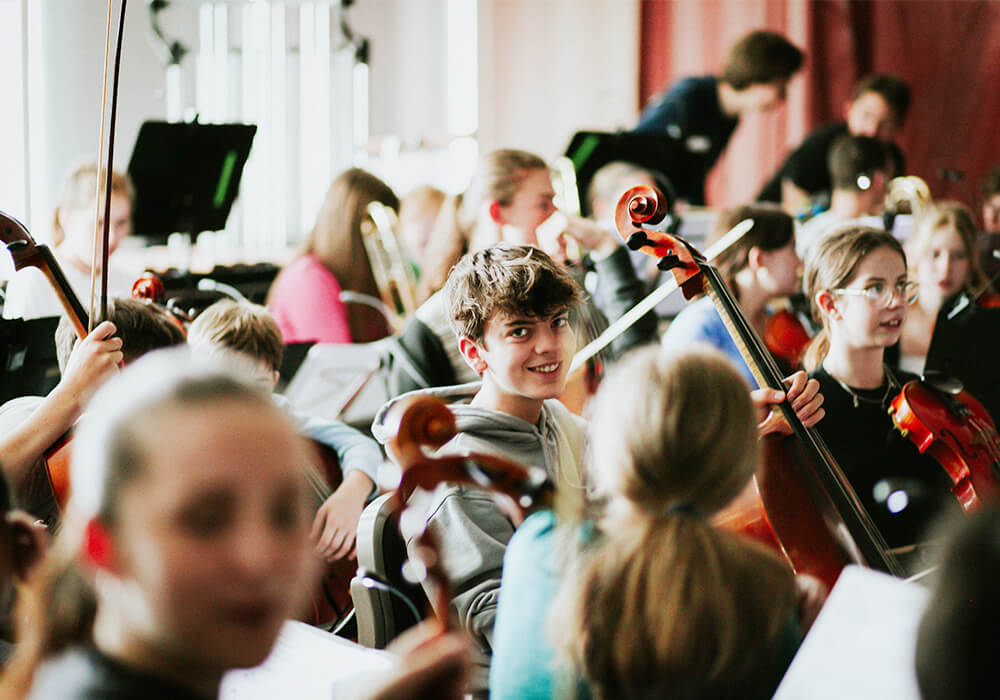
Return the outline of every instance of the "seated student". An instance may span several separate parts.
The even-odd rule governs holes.
[[[81,162],[68,174],[54,216],[52,237],[53,253],[74,292],[86,307],[90,298],[95,222],[103,235],[104,196],[100,199],[101,217],[98,221],[95,216],[95,202],[98,172],[94,162]],[[34,318],[60,315],[65,312],[50,283],[41,271],[35,268],[26,268],[15,273],[8,283],[3,311],[4,318]],[[131,210],[134,199],[134,190],[128,175],[113,173],[111,187],[111,215],[109,253],[113,254],[123,239],[132,232]],[[109,296],[128,295],[141,270],[129,271],[117,266],[113,258],[109,262],[108,281]]]
[[[945,538],[941,559],[932,590],[917,631],[915,662],[916,677],[921,695],[926,700],[985,700],[996,696],[995,652],[996,623],[1000,616],[1000,596],[996,585],[1000,572],[1000,506],[992,504],[966,518],[956,519],[942,528]]]
[[[987,233],[1000,233],[1000,167],[995,167],[984,180],[981,188],[982,204],[983,231]]]
[[[847,135],[835,142],[829,153],[828,165],[833,188],[829,209],[809,219],[800,229],[796,246],[800,258],[805,259],[810,248],[827,233],[856,219],[881,215],[884,210],[889,178],[885,147],[881,141],[870,137]]]
[[[295,411],[284,397],[274,393],[273,399],[292,420],[301,434],[336,451],[344,481],[319,505],[310,534],[317,553],[329,562],[345,557],[353,552],[359,518],[367,500],[374,493],[378,467],[383,461],[382,453],[374,441],[348,425],[306,416]],[[198,315],[188,328],[187,342],[197,354],[220,354],[237,353],[250,359],[252,372],[267,392],[271,394],[277,381],[284,347],[281,332],[271,314],[263,306],[223,299],[208,307]]]
[[[0,670],[4,666],[13,650],[13,609],[16,597],[16,587],[26,583],[36,564],[40,562],[48,544],[48,537],[44,527],[31,515],[15,506],[12,491],[2,470],[0,470]]]
[[[390,187],[373,174],[358,168],[351,168],[339,174],[330,185],[316,218],[315,224],[303,243],[297,257],[279,273],[268,294],[267,304],[278,323],[286,342],[314,341],[322,343],[369,342],[390,335],[389,321],[377,310],[364,304],[345,304],[341,297],[341,291],[355,292],[380,300],[379,292],[362,237],[362,225],[371,219],[367,209],[371,202],[378,202],[394,210],[398,209],[399,199]]]
[[[713,527],[710,520],[746,487],[756,468],[759,455],[755,413],[745,383],[726,359],[715,352],[693,349],[676,355],[645,348],[617,365],[600,393],[590,429],[591,469],[594,492],[605,504],[600,526],[602,534],[576,563],[567,563],[546,629],[559,647],[567,650],[593,698],[770,698],[823,598],[821,593],[801,609],[793,572],[778,555],[742,535]],[[621,403],[622,390],[635,399]]]
[[[452,268],[466,251],[475,251],[501,241],[517,244],[540,245],[537,229],[556,212],[553,198],[555,194],[549,169],[544,160],[534,154],[518,150],[504,149],[488,153],[482,159],[470,185],[464,194],[446,199],[428,246],[428,264],[421,277],[420,294],[429,296],[409,321],[399,340],[407,361],[393,368],[391,380],[395,393],[430,386],[443,386],[474,381],[478,378],[461,356],[449,323],[444,296],[439,292]],[[566,215],[564,236],[569,236],[590,253],[600,282],[601,292],[595,296],[595,304],[608,319],[614,320],[641,299],[644,289],[637,277],[628,252],[613,229],[581,217]],[[615,342],[615,352],[652,340],[656,332],[655,317],[646,315]]]
[[[471,368],[482,377],[482,383],[428,391],[450,400],[460,434],[442,449],[448,452],[466,450],[503,455],[527,466],[543,468],[566,493],[579,492],[581,482],[584,423],[555,399],[563,389],[575,346],[575,334],[569,323],[569,312],[582,301],[582,292],[565,269],[536,247],[499,244],[467,255],[454,268],[444,291],[459,348]],[[428,516],[428,526],[440,540],[446,570],[456,594],[451,603],[460,621],[473,638],[477,654],[469,691],[480,695],[486,692],[493,626],[504,548],[515,527],[486,494],[467,487],[444,484],[420,504]],[[392,402],[377,414],[372,433],[382,442],[388,437],[382,422]]]
[[[902,245],[889,233],[866,227],[850,227],[824,237],[806,261],[804,291],[810,301],[813,317],[823,327],[806,352],[805,364],[825,397],[826,416],[817,428],[889,547],[904,547],[922,542],[931,512],[957,508],[944,468],[930,457],[921,454],[916,445],[895,429],[887,408],[912,374],[890,369],[884,362],[884,350],[899,340],[910,304],[916,300],[916,284],[910,280]],[[923,497],[927,509],[909,508],[895,515],[875,498],[875,485],[888,479]]]
[[[594,220],[612,230],[616,230],[615,214],[619,199],[624,192],[635,186],[647,186],[658,187],[662,190],[662,176],[638,165],[623,161],[614,161],[604,165],[595,172],[588,186],[586,196],[588,206]],[[651,288],[661,272],[656,268],[656,261],[648,255],[636,251],[630,253],[640,279]]]
[[[715,264],[722,274],[750,325],[762,336],[768,315],[768,302],[794,293],[798,290],[801,264],[795,249],[795,224],[791,217],[777,206],[758,205],[737,207],[721,213],[711,237],[717,239],[746,218],[753,221],[753,226],[740,240],[716,258]],[[695,342],[705,342],[724,352],[755,388],[756,382],[711,299],[706,296],[684,308],[669,326],[662,340],[664,347],[679,349]]]
[[[962,291],[975,295],[983,289],[987,281],[980,267],[977,252],[977,232],[972,213],[959,202],[940,201],[920,213],[914,235],[906,243],[907,256],[915,270],[920,293],[916,303],[910,309],[900,340],[900,368],[916,374],[922,374],[938,314],[945,301]]]
[[[446,199],[446,195],[442,190],[430,185],[423,185],[415,188],[402,198],[399,205],[398,236],[418,275],[427,267],[427,250],[434,224]]]
[[[511,246],[500,244],[465,256],[455,267],[445,288],[452,322],[463,357],[482,378],[481,383],[426,391],[450,401],[460,433],[442,449],[449,453],[467,450],[501,455],[528,466],[544,469],[556,485],[557,499],[571,503],[582,501],[583,420],[554,400],[563,390],[576,339],[569,325],[569,312],[581,301],[581,291],[563,267],[533,246]],[[428,515],[428,526],[442,543],[445,568],[457,593],[451,604],[472,636],[479,652],[478,670],[469,688],[476,694],[485,691],[502,563],[506,545],[515,527],[488,496],[471,488],[445,484],[419,504]],[[794,407],[815,418],[822,400],[801,372],[788,390]],[[378,413],[372,431],[381,442],[389,437],[383,422],[392,402]]]
[[[787,211],[794,213],[808,210],[816,198],[829,198],[834,186],[827,166],[830,150],[835,142],[844,135],[865,136],[884,141],[888,150],[891,176],[905,175],[903,154],[893,140],[905,120],[910,104],[910,92],[908,86],[895,76],[887,74],[872,74],[860,80],[855,86],[851,97],[844,107],[844,121],[828,123],[813,130],[785,160],[757,197],[761,201],[780,202]]]
[[[1000,261],[995,256],[996,251],[1000,250],[1000,167],[996,167],[987,175],[981,186],[982,203],[981,207],[982,223],[982,230],[985,235],[979,237],[977,248],[984,273],[991,279],[1000,273]]]
[[[78,340],[72,325],[65,316],[61,319],[55,335],[57,357],[62,377],[58,385],[45,397],[26,396],[12,399],[0,407],[0,424],[6,429],[0,441],[0,460],[21,505],[53,529],[58,523],[59,513],[43,456],[74,424],[84,411],[91,394],[124,364],[128,364],[150,350],[184,343],[184,333],[169,315],[154,305],[132,298],[111,299],[108,308],[108,319],[100,324],[82,341]]]
[[[195,361],[185,349],[150,353],[100,388],[83,419],[74,444],[73,475],[74,488],[62,530],[30,590],[22,597],[25,625],[5,682],[31,688],[30,698],[216,698],[222,675],[229,669],[256,666],[266,657],[296,601],[296,592],[307,570],[309,514],[301,465],[305,459],[304,444],[275,405],[255,387],[216,365]]]
[[[587,494],[595,498],[582,513],[565,508],[531,514],[513,535],[506,550],[495,627],[490,689],[493,700],[562,697],[567,683],[573,684],[577,673],[557,663],[552,638],[550,616],[561,580],[568,586],[578,557],[585,557],[591,546],[599,543],[592,520],[600,514],[602,494],[595,493],[591,482]],[[727,388],[732,383],[733,371],[718,368],[721,362],[706,351],[704,356],[692,351],[681,360],[668,360],[662,351],[639,349],[612,368],[597,396],[595,411],[589,424],[590,450],[587,473],[592,483],[595,470],[608,474],[608,449],[630,450],[638,457],[641,453],[654,471],[667,461],[661,459],[669,441],[677,438],[689,421],[702,425],[707,415],[720,424],[732,416],[722,413],[722,404],[705,387],[716,386],[712,378],[720,373]],[[816,381],[807,381],[803,372],[793,374],[787,394],[801,421],[809,427],[824,417]],[[815,578],[802,576],[797,581],[804,608],[803,624],[807,624],[822,597],[823,587]],[[765,389],[748,393],[761,414],[769,404],[784,400],[784,393]],[[770,415],[756,427],[760,436],[782,428]],[[650,494],[661,495],[666,474],[650,486]],[[620,414],[621,396],[639,397]],[[678,395],[679,382],[698,393]],[[690,370],[692,375],[682,382],[681,372]],[[732,423],[720,435],[732,436]],[[707,436],[706,428],[697,427],[696,434]],[[673,381],[662,381],[667,374]],[[618,530],[611,527],[609,536]]]
[[[643,111],[638,124],[633,131],[639,133],[664,133],[681,144],[689,157],[685,162],[686,168],[672,168],[666,172],[681,199],[695,205],[705,205],[704,181],[724,150],[743,115],[776,107],[784,101],[788,82],[802,65],[803,53],[780,35],[765,31],[754,31],[741,38],[728,52],[721,76],[688,77],[680,81]]]

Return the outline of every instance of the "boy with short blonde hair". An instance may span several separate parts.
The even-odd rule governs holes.
[[[303,415],[293,410],[284,396],[274,395],[274,399],[289,415],[302,435],[331,448],[336,452],[343,477],[341,484],[320,505],[314,520],[311,534],[317,554],[331,562],[353,553],[360,514],[369,497],[374,494],[378,467],[383,460],[380,449],[371,439],[346,424]],[[283,337],[275,319],[264,306],[225,299],[213,304],[200,313],[188,329],[188,344],[197,352],[236,354],[249,358],[254,364],[251,370],[268,391],[272,391],[277,380],[284,349]]]

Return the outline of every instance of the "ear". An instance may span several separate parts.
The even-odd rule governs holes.
[[[8,512],[5,518],[12,556],[13,574],[22,581],[26,580],[35,564],[40,562],[48,547],[49,541],[49,534],[45,526],[23,510],[13,510]]]
[[[822,290],[817,292],[815,297],[817,305],[824,315],[838,320],[842,317],[835,304],[836,296],[828,290]]]
[[[758,246],[752,246],[748,252],[747,261],[747,267],[752,270],[755,271],[762,267],[763,267],[763,261],[764,251]]]
[[[503,217],[501,204],[496,200],[492,200],[489,204],[488,209],[489,215],[492,221],[498,225],[502,225],[505,223]]]
[[[115,558],[114,548],[111,536],[105,524],[94,517],[87,522],[84,530],[83,541],[81,549],[81,555],[88,563],[98,569],[113,570],[115,565]]]
[[[488,367],[486,361],[482,356],[480,349],[479,344],[467,337],[463,337],[459,339],[459,348],[460,352],[467,363],[474,371],[481,375]]]

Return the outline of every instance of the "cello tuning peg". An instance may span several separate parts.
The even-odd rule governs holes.
[[[672,270],[672,269],[681,265],[680,259],[675,254],[668,254],[657,261],[657,268],[664,272]]]
[[[651,241],[645,233],[641,231],[636,231],[629,236],[626,242],[626,246],[633,251],[638,250],[647,245],[651,245]]]

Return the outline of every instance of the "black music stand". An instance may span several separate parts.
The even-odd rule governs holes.
[[[0,360],[2,364],[2,380],[0,384],[0,403],[25,395],[46,396],[60,380],[54,336],[60,317],[45,317],[33,319],[0,319]]]
[[[659,187],[668,198],[668,207],[671,211],[677,198],[668,174],[677,168],[683,168],[688,155],[679,142],[665,134],[645,133],[580,131],[573,135],[565,155],[573,162],[582,214],[589,217],[592,213],[587,202],[587,192],[595,173],[603,166],[618,161],[629,163],[650,171]]]
[[[223,229],[239,190],[239,185],[257,127],[253,125],[228,124],[175,123],[148,121],[141,126],[128,168],[136,190],[136,197],[133,213],[134,228],[137,235],[162,241],[171,233],[180,232],[194,236],[203,231],[215,231]]]
[[[967,390],[983,405],[995,421],[1000,420],[1000,362],[997,357],[1000,346],[1000,308],[981,308],[965,294],[961,294],[950,303],[945,303],[937,317],[925,365],[925,373],[936,371],[961,380]]]

